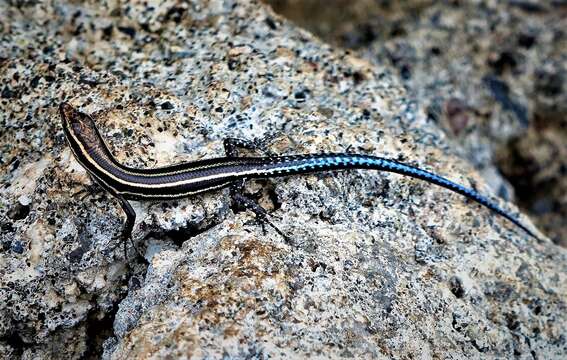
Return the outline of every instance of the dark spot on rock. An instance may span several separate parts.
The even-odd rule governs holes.
[[[13,91],[6,85],[3,89],[0,95],[2,98],[9,99],[13,97],[15,95]]]
[[[228,59],[227,65],[230,71],[231,70],[235,70],[239,62],[235,59]]]
[[[3,223],[0,228],[2,231],[3,232],[12,232],[14,231],[13,224],[9,222],[5,222],[7,223]]]
[[[478,350],[476,351],[478,351],[482,353],[486,352],[489,348],[486,346],[481,346],[478,344],[476,339],[474,339],[469,342]]]
[[[14,241],[11,245],[11,247],[12,251],[18,254],[22,254],[24,252],[24,248],[23,244],[19,241]]]
[[[84,33],[84,25],[83,23],[79,23],[72,32],[72,34],[75,36],[79,36],[83,31]]]
[[[324,107],[321,107],[318,109],[321,114],[328,118],[331,118],[333,116],[334,112],[332,109]]]
[[[451,291],[456,298],[463,298],[464,294],[465,293],[463,288],[461,279],[455,276],[452,276],[449,281],[449,286]]]
[[[188,223],[184,226],[178,229],[170,230],[165,230],[153,231],[149,232],[146,238],[154,237],[155,238],[165,238],[169,239],[178,246],[180,246],[188,239],[198,235],[206,231],[216,225],[213,221],[212,223],[203,225],[204,224],[200,224]]]
[[[494,59],[489,59],[488,64],[494,69],[497,74],[501,74],[508,69],[512,70],[515,69],[518,63],[516,59],[517,55],[515,53],[508,51],[503,51]]]
[[[506,324],[506,325],[511,331],[517,330],[520,325],[520,323],[517,318],[517,315],[513,313],[508,313],[510,314],[505,314]]]
[[[172,21],[178,24],[182,21],[185,16],[186,10],[185,8],[179,7],[174,6],[168,10],[165,16],[165,21]]]
[[[166,110],[170,110],[174,108],[174,106],[171,102],[167,101],[165,101],[165,102],[161,104],[161,109]]]
[[[537,91],[547,96],[553,97],[561,94],[563,91],[564,76],[560,73],[556,73],[540,71],[536,75],[536,82],[535,86]]]
[[[68,257],[71,262],[74,263],[79,263],[82,259],[83,255],[90,249],[91,244],[91,240],[88,235],[85,231],[81,231],[78,236],[79,240],[79,246],[75,249],[69,253]]]
[[[526,0],[510,0],[509,3],[512,6],[517,7],[526,12],[535,13],[545,12],[546,10],[545,6],[544,6],[536,1]]]
[[[21,358],[26,347],[25,343],[22,339],[15,331],[15,327],[11,327],[14,331],[1,339],[1,341],[6,342],[13,350],[14,348],[14,353],[11,355],[14,355],[14,358]]]
[[[371,113],[370,112],[368,109],[363,109],[363,113],[362,111],[364,117],[367,118],[369,118]]]
[[[276,30],[277,27],[276,24],[271,17],[267,17],[265,20],[266,25],[272,30]]]
[[[518,45],[524,48],[529,49],[536,43],[536,36],[531,34],[523,34],[523,33],[518,35]]]
[[[140,279],[136,276],[132,276],[129,280],[129,284],[128,285],[129,291],[133,291],[137,290],[141,288],[141,283]],[[169,282],[168,287],[172,286],[174,285],[170,283]]]
[[[43,78],[48,82],[51,83],[55,81],[57,79],[52,75],[47,75]]]
[[[118,26],[118,30],[123,33],[130,37],[130,38],[134,39],[136,35],[136,31],[134,28],[130,27]]]
[[[139,24],[142,30],[149,33],[150,31],[151,33],[151,30],[149,24],[150,23],[141,23]]]
[[[321,268],[322,272],[325,272],[327,268],[327,264],[320,261],[317,262],[313,261],[311,265],[312,271],[315,272],[316,272],[318,268]]]
[[[461,320],[459,315],[454,313],[452,315],[452,326],[457,332],[461,332],[466,326]]]
[[[408,34],[407,33],[407,32],[402,21],[396,21],[392,24],[390,32],[390,37],[394,38],[395,37],[402,37]]]
[[[11,241],[9,240],[5,240],[1,242],[1,249],[4,251],[8,251],[11,247]]]
[[[16,158],[13,158],[11,162],[11,167],[10,172],[12,172],[19,168],[20,162],[20,160]]]
[[[509,87],[505,82],[498,78],[491,75],[483,77],[483,81],[490,91],[493,97],[496,101],[500,103],[504,110],[512,112],[524,127],[527,127],[529,124],[527,110],[525,106],[513,100],[510,95],[510,91]]]
[[[30,87],[34,88],[35,89],[39,84],[40,79],[41,81],[41,76],[34,76],[30,82]]]
[[[18,203],[9,211],[8,215],[11,219],[16,221],[24,219],[29,215],[30,211],[30,206],[28,205],[23,205],[19,203]]]
[[[437,56],[441,55],[442,52],[440,48],[438,47],[432,47],[430,50],[431,54],[435,56]]]
[[[359,84],[363,81],[365,80],[365,76],[361,72],[357,71],[353,73],[353,79],[355,83],[355,84]]]
[[[400,68],[400,75],[404,81],[405,79],[406,81],[411,79],[411,69],[409,65],[407,64],[403,64]]]
[[[218,106],[220,107],[216,107],[215,110],[215,111],[219,113],[223,113],[223,111],[224,111],[222,107]]]
[[[113,26],[112,24],[108,26],[103,28],[102,29],[102,39],[107,41],[111,39],[113,31]]]

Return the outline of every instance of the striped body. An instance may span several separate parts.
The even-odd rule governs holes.
[[[87,115],[76,110],[70,105],[63,103],[60,108],[66,137],[76,158],[103,187],[114,195],[123,199],[146,200],[169,199],[187,197],[200,192],[216,190],[230,185],[240,180],[267,178],[336,170],[361,169],[368,169],[392,172],[424,180],[460,194],[486,207],[504,217],[534,237],[533,233],[516,219],[487,198],[473,190],[455,183],[433,173],[394,160],[367,155],[351,154],[319,154],[267,157],[225,157],[178,164],[165,167],[149,169],[137,169],[124,166],[115,159],[107,148],[92,119]]]

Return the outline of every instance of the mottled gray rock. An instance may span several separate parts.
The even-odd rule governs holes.
[[[87,194],[76,194],[92,183],[65,145],[56,106],[64,99],[92,115],[119,160],[131,166],[157,166],[177,161],[222,155],[222,139],[227,136],[250,138],[277,134],[270,149],[278,153],[352,150],[398,158],[445,175],[488,194],[493,192],[447,142],[443,132],[407,101],[404,90],[387,70],[325,45],[277,17],[257,2],[223,1],[164,2],[150,6],[141,3],[55,4],[16,2],[3,5],[0,74],[6,95],[0,100],[2,163],[0,277],[0,351],[4,357],[41,358],[99,357],[111,358],[316,356],[323,357],[440,357],[449,352],[457,357],[534,355],[546,358],[565,356],[566,251],[545,240],[539,243],[505,221],[454,194],[421,182],[393,175],[359,171],[272,180],[246,186],[274,214],[277,225],[292,236],[293,244],[287,244],[272,231],[262,232],[249,213],[233,213],[226,190],[170,203],[136,204],[135,242],[145,251],[149,266],[131,259],[129,269],[115,238],[121,229],[122,213],[111,196],[92,187]]]

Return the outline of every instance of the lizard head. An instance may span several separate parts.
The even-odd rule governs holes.
[[[93,150],[106,148],[106,146],[98,131],[94,122],[90,116],[80,111],[68,103],[64,102],[60,104],[59,109],[62,119],[63,127],[67,140],[75,153],[80,152],[90,152]]]

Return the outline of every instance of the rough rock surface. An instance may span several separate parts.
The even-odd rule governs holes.
[[[395,70],[408,90],[409,95],[465,152],[464,154],[502,196],[512,188],[497,174],[500,170],[513,187],[520,206],[525,209],[555,242],[567,246],[567,117],[567,1],[495,1],[491,0],[441,1],[417,0],[396,2],[367,0],[346,1],[342,0],[266,0],[277,10],[333,43],[358,50],[361,57]]]
[[[272,212],[279,227],[291,235],[293,243],[288,245],[272,231],[264,233],[249,213],[233,211],[226,191],[168,203],[136,204],[135,240],[150,264],[137,261],[130,247],[129,268],[115,237],[121,229],[122,213],[112,197],[96,188],[65,146],[57,106],[64,99],[92,115],[119,160],[131,166],[149,166],[222,155],[222,139],[229,136],[248,138],[277,134],[270,149],[278,153],[351,150],[397,158],[445,175],[489,195],[495,193],[449,143],[444,133],[408,100],[402,87],[388,71],[345,52],[334,50],[282,20],[256,1],[200,1],[184,3],[107,2],[100,4],[13,2],[0,4],[0,75],[3,88],[0,100],[1,192],[0,205],[0,355],[7,358],[71,358],[258,357],[309,356],[328,357],[440,357],[449,352],[457,357],[512,356],[558,358],[566,355],[567,252],[545,239],[537,242],[504,220],[454,194],[424,183],[394,175],[360,171],[279,179],[246,186]],[[501,203],[512,212],[515,205]]]

